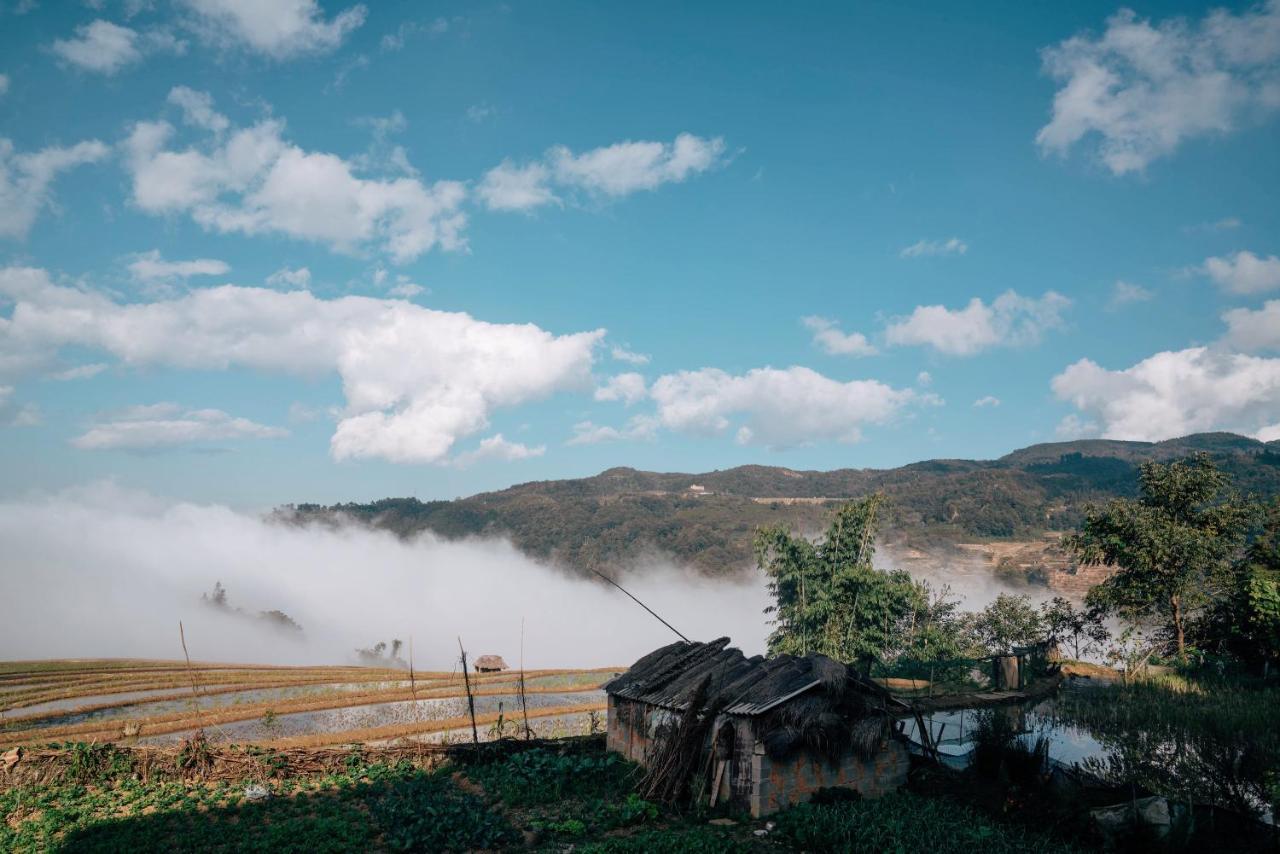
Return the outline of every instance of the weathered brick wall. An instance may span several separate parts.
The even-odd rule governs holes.
[[[756,782],[749,804],[752,815],[758,817],[807,800],[819,789],[838,786],[856,788],[863,797],[874,798],[890,793],[905,784],[909,767],[909,757],[906,747],[897,740],[889,739],[879,753],[871,761],[863,760],[849,753],[837,765],[802,754],[785,761],[771,760],[760,745],[752,758],[752,774]]]

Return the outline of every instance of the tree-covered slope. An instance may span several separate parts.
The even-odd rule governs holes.
[[[329,506],[304,504],[278,509],[276,517],[289,523],[330,522],[345,517],[410,536],[426,530],[449,539],[500,533],[529,555],[581,569],[613,566],[642,558],[648,553],[669,555],[711,574],[735,572],[751,563],[751,535],[758,526],[782,520],[804,531],[817,531],[830,509],[822,499],[839,500],[881,490],[890,500],[888,538],[909,541],[956,542],[978,538],[1016,538],[1075,527],[1086,504],[1134,492],[1138,464],[1149,459],[1176,459],[1204,450],[1232,477],[1237,490],[1267,496],[1280,494],[1280,442],[1265,443],[1232,434],[1211,433],[1155,443],[1093,440],[1033,445],[992,461],[934,460],[886,470],[844,469],[823,472],[754,465],[703,473],[657,473],[617,467],[588,478],[528,483],[452,501],[421,501],[405,498]]]

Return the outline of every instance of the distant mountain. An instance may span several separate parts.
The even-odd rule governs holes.
[[[826,472],[753,465],[696,474],[647,472],[617,467],[588,478],[527,483],[448,502],[400,498],[327,506],[307,504],[278,508],[275,518],[292,523],[330,523],[345,517],[407,536],[426,531],[448,538],[503,534],[527,554],[578,569],[614,567],[654,554],[667,555],[711,575],[737,572],[751,563],[751,536],[758,526],[781,520],[805,532],[820,530],[834,502],[880,490],[890,498],[892,507],[885,540],[911,551],[931,551],[977,540],[1043,541],[1044,532],[1074,528],[1088,503],[1135,494],[1137,467],[1142,461],[1178,459],[1203,450],[1231,475],[1238,491],[1270,497],[1280,493],[1280,442],[1265,443],[1229,433],[1204,433],[1157,443],[1090,440],[1033,445],[992,461],[932,460],[890,469],[843,469]]]

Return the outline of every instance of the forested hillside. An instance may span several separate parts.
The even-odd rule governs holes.
[[[829,502],[880,491],[890,499],[887,539],[916,547],[988,539],[1034,539],[1046,531],[1073,529],[1088,503],[1134,494],[1138,464],[1147,459],[1178,459],[1199,451],[1208,452],[1242,492],[1268,496],[1280,494],[1280,442],[1265,443],[1232,434],[1210,433],[1156,443],[1091,440],[1033,445],[992,461],[934,460],[891,469],[843,469],[825,472],[753,465],[704,473],[656,473],[616,467],[590,478],[527,483],[454,501],[419,501],[413,498],[390,498],[366,504],[317,505],[301,504],[279,508],[274,516],[284,523],[331,523],[346,517],[408,536],[427,530],[448,539],[500,533],[529,555],[580,569],[617,566],[650,553],[668,555],[710,574],[733,573],[751,564],[751,536],[758,526],[781,520],[805,531],[816,531],[830,511]]]

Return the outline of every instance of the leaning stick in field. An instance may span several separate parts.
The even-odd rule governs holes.
[[[531,739],[533,734],[528,721],[528,717],[525,686],[525,675],[523,659],[524,637],[524,618],[522,618],[521,631],[520,654],[520,663],[519,694],[522,710],[526,740]]]
[[[418,704],[416,692],[416,685],[414,671],[413,636],[410,634],[409,651],[410,687],[411,695],[413,699],[415,723],[420,720],[420,710]]]
[[[477,747],[479,743],[475,712],[474,699],[470,687],[466,653],[459,635],[458,639],[461,656],[461,665],[468,702],[469,712],[473,734],[473,742]]]
[[[688,638],[650,608],[612,579],[597,570],[589,570],[618,589],[638,604],[658,620],[665,626],[676,634],[684,641],[689,642]]]
[[[197,709],[199,705],[198,701],[199,699],[194,672],[192,668],[186,643],[184,629],[182,621],[179,622],[181,644],[183,648],[187,671],[191,682],[191,686]]]

